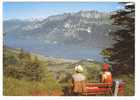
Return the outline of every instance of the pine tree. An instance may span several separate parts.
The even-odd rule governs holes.
[[[114,39],[117,41],[113,46],[113,48],[111,48],[112,55],[108,58],[109,60],[109,61],[113,62],[114,67],[113,65],[114,71],[116,71],[118,73],[130,73],[134,74],[135,62],[135,7],[134,3],[120,3],[125,5],[125,8],[121,10],[120,10],[115,14],[110,17],[114,20],[113,26],[114,25],[121,27],[119,29],[114,32],[113,30],[110,34],[113,35]]]

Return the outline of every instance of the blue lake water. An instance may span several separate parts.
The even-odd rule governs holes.
[[[36,39],[21,39],[17,38],[12,35],[10,37],[10,33],[8,36],[4,36],[4,45],[14,48],[22,48],[27,51],[41,54],[46,56],[59,57],[69,59],[93,59],[97,61],[103,61],[103,57],[100,54],[100,53],[102,49],[100,48],[92,48],[82,47],[78,45],[73,45],[75,44],[71,45],[57,44],[51,44],[45,43],[41,41],[37,41]]]

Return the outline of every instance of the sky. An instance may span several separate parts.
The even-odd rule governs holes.
[[[30,19],[35,18],[40,19],[45,18],[49,16],[60,14],[66,13],[71,12],[69,13],[76,12],[77,12],[81,10],[96,10],[102,12],[109,12],[117,10],[123,8],[123,6],[115,2],[91,2],[87,3],[83,2],[53,2],[55,3],[49,2],[4,2],[3,5],[3,16],[4,20],[13,19]]]

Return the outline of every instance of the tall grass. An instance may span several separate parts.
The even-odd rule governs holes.
[[[49,94],[46,95],[51,95],[53,91],[55,91],[56,90],[61,92],[61,88],[60,88],[59,84],[52,79],[47,79],[49,80],[39,82],[33,81],[29,81],[16,79],[11,77],[4,77],[3,86],[4,86],[3,89],[3,95],[6,96],[31,96],[34,92],[39,91],[41,92],[42,91]]]

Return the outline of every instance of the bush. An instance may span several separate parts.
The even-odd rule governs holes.
[[[42,63],[44,62],[39,61],[37,57],[34,58],[36,59],[31,59],[31,55],[30,54],[23,51],[19,51],[21,52],[17,54],[12,52],[6,51],[4,51],[4,57],[3,55],[4,64],[4,68],[3,66],[4,72],[4,76],[11,77],[18,79],[22,79],[29,80],[39,81],[43,78],[45,73],[44,70],[45,66]]]
[[[44,95],[52,95],[52,92],[54,92],[54,95],[57,95],[56,91],[60,91],[61,93],[61,88],[56,80],[53,79],[52,74],[48,71],[46,66],[47,64],[47,62],[40,61],[37,57],[32,56],[28,53],[27,53],[22,50],[19,52],[16,51],[12,52],[11,50],[5,49],[4,48],[4,53],[3,58],[4,64],[3,68],[4,74],[3,72],[4,76],[3,91],[4,95],[13,96],[34,95],[31,93],[36,93],[36,91]],[[49,94],[46,94],[47,93]]]

